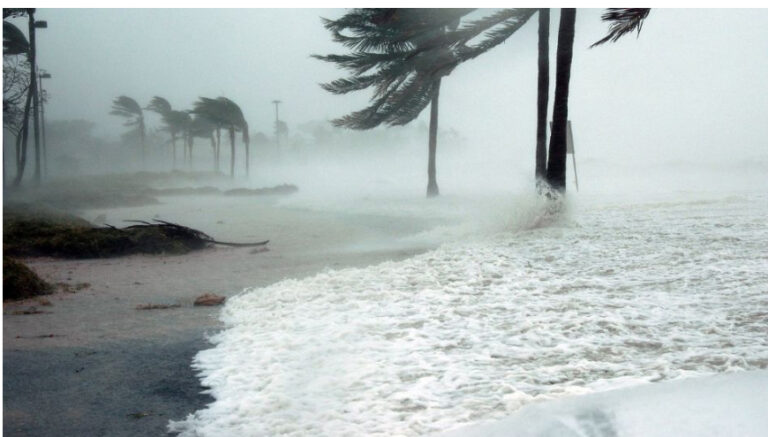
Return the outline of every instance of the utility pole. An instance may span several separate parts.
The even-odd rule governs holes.
[[[30,49],[30,57],[29,55],[31,77],[30,78],[30,91],[32,94],[34,131],[35,151],[35,166],[34,179],[37,186],[41,181],[41,161],[40,138],[39,101],[38,83],[36,57],[36,33],[35,29],[42,28],[47,28],[47,22],[42,20],[36,22],[34,18],[35,8],[28,9],[29,19]]]
[[[48,169],[47,146],[45,128],[44,108],[44,104],[46,100],[46,93],[42,85],[43,85],[42,79],[48,79],[53,76],[43,70],[38,74],[39,82],[39,88],[41,97],[40,102],[40,109],[42,141],[43,161],[43,176],[47,178],[48,176]]]
[[[273,100],[272,102],[275,106],[275,130],[276,142],[279,150],[280,143],[279,140],[280,133],[279,114],[279,104],[282,103],[280,100]]]

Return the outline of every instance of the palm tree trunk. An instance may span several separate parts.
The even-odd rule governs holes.
[[[245,164],[246,176],[249,176],[249,142],[245,142]]]
[[[565,192],[566,186],[566,160],[567,156],[566,141],[566,134],[568,115],[569,82],[572,59],[576,10],[572,8],[562,8],[558,36],[556,81],[553,114],[552,136],[550,141],[549,158],[547,169],[547,180],[552,188],[560,192]]]
[[[546,125],[548,104],[549,86],[549,34],[550,12],[549,8],[541,8],[539,12],[538,47],[538,85],[537,108],[537,129],[536,160],[535,175],[537,186],[546,178],[546,165],[547,157],[546,142],[547,136]]]
[[[192,169],[193,167],[193,161],[192,152],[194,144],[194,135],[189,134],[188,138],[189,158],[189,168]]]
[[[231,162],[230,169],[231,177],[234,178],[235,164],[235,132],[234,128],[230,128],[229,131],[230,142],[231,148]]]
[[[435,92],[432,98],[430,109],[429,141],[428,164],[428,178],[427,197],[434,197],[439,195],[439,189],[436,180],[436,164],[435,160],[437,141],[438,113],[439,93],[440,90],[441,80],[437,79],[435,82]]]
[[[216,172],[220,172],[220,142],[221,144],[220,137],[220,129],[218,126],[216,130],[216,134],[217,140],[215,150],[215,160]]]
[[[139,119],[139,126],[138,124],[139,129],[141,145],[141,149],[142,169],[146,171],[146,135],[144,122],[143,115]]]
[[[173,164],[173,168],[175,171],[176,167],[176,137],[175,133],[173,133],[171,134],[172,140],[172,144]]]
[[[216,161],[216,140],[213,131],[211,131],[210,136],[210,138],[212,149],[214,156],[214,165],[216,166],[215,171],[218,171],[218,164]]]
[[[26,165],[27,147],[28,142],[29,122],[32,98],[32,94],[31,89],[28,90],[25,105],[22,128],[17,139],[17,149],[20,153],[17,156],[17,165],[16,174],[13,183],[14,187],[19,186],[23,177]]]

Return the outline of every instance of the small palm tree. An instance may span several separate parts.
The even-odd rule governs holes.
[[[210,139],[212,148],[215,152],[216,142],[214,134],[216,127],[211,121],[204,117],[196,114],[190,121],[188,141],[190,164],[192,164],[192,153],[195,137]]]
[[[118,97],[114,100],[110,114],[126,118],[125,126],[135,126],[135,131],[138,135],[140,139],[141,147],[142,164],[146,166],[146,131],[143,113],[141,106],[133,99],[127,96],[123,95]]]
[[[156,95],[145,109],[153,111],[159,114],[165,126],[164,129],[170,133],[173,152],[173,167],[176,168],[176,142],[177,138],[181,137],[185,145],[184,152],[186,156],[186,148],[188,144],[188,131],[191,118],[188,112],[173,110],[169,102],[165,99]]]
[[[224,116],[221,102],[215,99],[205,97],[201,97],[193,105],[192,113],[199,117],[208,121],[214,128],[216,135],[216,139],[213,152],[214,156],[214,162],[215,170],[218,172],[220,168],[220,156],[221,134],[221,129],[227,125],[227,121]]]

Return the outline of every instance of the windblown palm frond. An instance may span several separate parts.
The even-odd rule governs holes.
[[[615,42],[625,35],[636,30],[639,36],[644,21],[650,12],[650,8],[608,8],[606,12],[601,16],[602,20],[611,23],[608,34],[603,38],[589,47],[595,47],[609,41]]]
[[[110,114],[120,116],[128,119],[125,124],[127,126],[137,125],[143,123],[143,111],[139,104],[133,99],[124,95],[118,97],[114,100]]]
[[[162,116],[171,112],[172,108],[171,104],[165,99],[158,96],[154,96],[147,107],[145,109],[153,111],[161,115]]]
[[[358,129],[369,129],[381,124],[402,125],[416,118],[429,104],[437,89],[432,83],[452,72],[459,64],[482,54],[501,43],[526,23],[537,9],[503,9],[483,18],[460,25],[461,19],[474,9],[354,9],[337,20],[323,20],[325,27],[331,31],[334,40],[353,50],[348,55],[312,55],[317,59],[332,63],[350,72],[351,76],[320,85],[323,89],[336,94],[344,94],[373,87],[374,92],[369,107],[333,121],[334,125]],[[466,45],[481,34],[485,37],[473,45]]]
[[[30,45],[27,39],[23,32],[15,25],[7,21],[3,21],[3,55],[15,55],[28,53]]]

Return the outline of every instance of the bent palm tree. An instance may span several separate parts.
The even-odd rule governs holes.
[[[159,114],[165,126],[164,129],[170,133],[173,152],[173,167],[176,168],[176,140],[180,134],[186,147],[188,143],[188,134],[187,132],[190,120],[189,112],[173,110],[169,102],[165,99],[156,95],[145,109],[153,111]]]
[[[127,126],[135,126],[135,130],[138,134],[140,139],[141,147],[142,165],[146,164],[145,154],[146,144],[146,131],[142,109],[138,103],[133,99],[124,95],[116,98],[113,102],[112,109],[110,113],[112,115],[120,116],[127,119],[124,125]]]
[[[201,97],[193,105],[192,113],[206,120],[213,125],[216,133],[216,140],[213,152],[215,169],[218,172],[220,168],[220,157],[221,129],[227,125],[227,121],[225,118],[221,102],[216,99]]]
[[[439,194],[436,178],[435,156],[436,152],[439,92],[442,78],[450,74],[459,62],[458,57],[452,48],[455,43],[446,38],[446,31],[456,30],[462,17],[472,9],[369,9],[354,9],[337,20],[324,20],[325,27],[332,32],[334,40],[351,49],[353,53],[346,55],[312,55],[318,59],[333,63],[350,71],[352,76],[321,85],[324,89],[335,94],[343,94],[368,88],[374,88],[374,93],[370,106],[333,121],[333,125],[357,129],[370,129],[383,124],[394,126],[407,124],[416,118],[427,106],[431,105],[428,151],[428,178],[427,197],[433,197]]]
[[[215,152],[216,145],[216,141],[214,136],[214,132],[216,128],[215,124],[203,116],[197,115],[191,119],[189,127],[188,143],[189,151],[190,164],[192,164],[192,152],[194,144],[194,139],[195,137],[210,139],[212,148]]]

